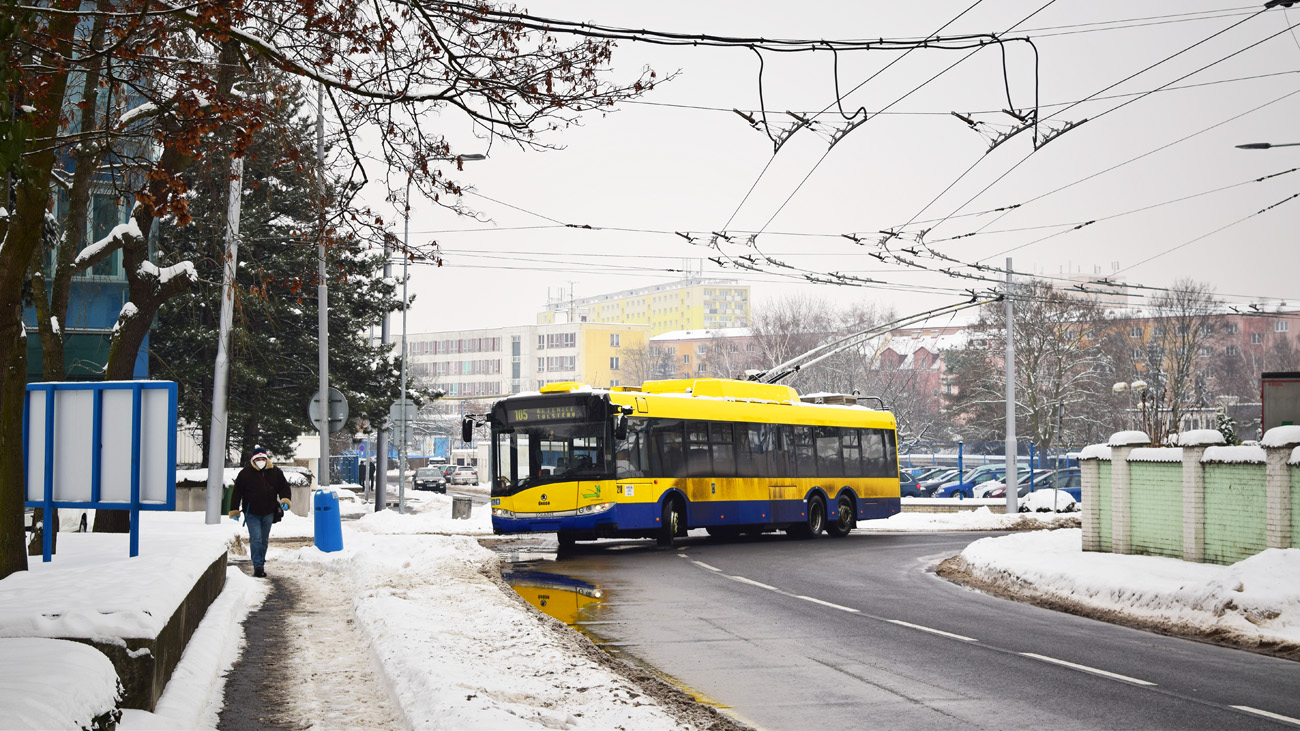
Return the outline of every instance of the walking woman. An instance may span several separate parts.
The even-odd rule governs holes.
[[[255,577],[265,577],[264,563],[272,524],[280,521],[284,511],[291,507],[290,487],[282,471],[270,463],[266,449],[256,445],[248,465],[241,470],[235,480],[230,506],[229,518],[238,519],[241,503],[243,506],[250,539],[250,549]]]

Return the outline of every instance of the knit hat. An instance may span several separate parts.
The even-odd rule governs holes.
[[[269,457],[265,448],[259,446],[255,446],[250,457],[250,464],[251,464],[260,458],[265,460],[269,463]]]

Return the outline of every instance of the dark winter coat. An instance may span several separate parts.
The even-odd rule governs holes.
[[[239,510],[242,503],[247,513],[257,515],[274,514],[273,522],[279,522],[283,514],[279,501],[291,499],[290,487],[283,473],[279,468],[269,465],[265,469],[259,471],[250,466],[245,467],[240,471],[235,480],[230,506],[230,510]]]

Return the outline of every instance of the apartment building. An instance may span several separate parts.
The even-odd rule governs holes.
[[[674,282],[583,298],[552,297],[537,318],[538,324],[553,324],[559,322],[585,322],[649,325],[651,335],[677,330],[695,330],[746,327],[750,325],[750,287],[732,280],[689,278]]]
[[[570,323],[561,323],[409,334],[409,378],[421,384],[442,388],[450,399],[485,399],[534,390],[550,382],[577,381],[600,387],[624,385],[624,365],[629,351],[645,347],[648,336],[648,325],[582,322]]]

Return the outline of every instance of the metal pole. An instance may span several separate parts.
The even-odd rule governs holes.
[[[399,497],[398,510],[399,514],[404,513],[404,495],[407,449],[407,430],[410,426],[405,409],[407,394],[407,320],[408,300],[407,296],[408,264],[410,257],[409,236],[410,197],[411,178],[408,174],[408,183],[406,190],[404,225],[403,278],[402,298],[401,385],[401,402],[403,406],[403,418],[401,424],[402,433],[399,448]]]
[[[233,296],[236,273],[241,208],[244,159],[240,157],[232,160],[227,212],[226,241],[226,253],[223,265],[222,296],[220,316],[218,349],[215,362],[211,420],[209,433],[208,472],[205,496],[205,523],[211,525],[219,523],[221,518],[220,511],[224,490],[224,472],[227,455],[227,444],[229,351],[233,318]]]
[[[388,469],[388,442],[386,430],[379,430],[376,437],[375,490],[375,512],[386,510],[386,477]],[[381,326],[381,333],[380,338],[385,360],[389,353],[387,346],[389,342],[389,313],[385,311]],[[384,237],[384,279],[389,279],[391,275],[390,249],[388,243],[388,236]],[[396,425],[389,424],[390,429]]]
[[[329,414],[328,331],[328,292],[326,275],[325,230],[326,199],[324,146],[323,85],[318,85],[317,101],[318,109],[316,124],[316,137],[321,199],[321,229],[317,246],[318,264],[318,355],[320,407],[320,420],[319,428],[320,448],[317,480],[320,487],[328,487],[330,483]]]
[[[1017,500],[1017,472],[1016,468],[1018,453],[1016,436],[1015,385],[1014,313],[1012,292],[1013,286],[1012,263],[1011,257],[1006,258],[1006,270],[1007,278],[1005,304],[1006,325],[1005,329],[1006,339],[1005,367],[1006,373],[1006,430],[1005,447],[1006,473],[1005,482],[1007,486],[1006,495],[1006,513],[1015,515],[1018,511]]]

